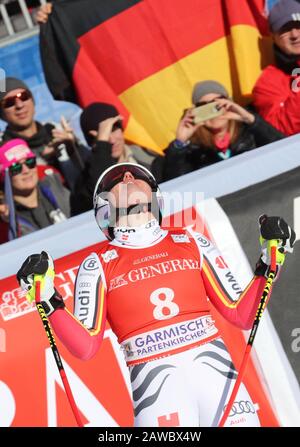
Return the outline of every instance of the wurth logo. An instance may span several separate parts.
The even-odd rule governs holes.
[[[228,268],[228,266],[224,260],[222,256],[218,256],[217,258],[216,256],[215,262],[218,268],[223,269]]]
[[[227,272],[225,276],[230,284],[232,289],[237,293],[240,294],[242,293],[242,290],[236,280],[231,272],[229,272],[231,271]]]

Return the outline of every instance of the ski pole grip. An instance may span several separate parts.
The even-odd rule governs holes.
[[[34,279],[35,293],[35,299],[36,303],[40,303],[40,299],[41,283],[43,277],[44,276],[36,274],[38,275],[34,275]]]
[[[276,272],[276,264],[277,250],[278,240],[274,239],[268,241],[268,251],[270,252],[271,260],[271,270],[274,272]]]
[[[274,247],[277,248],[278,242],[278,240],[277,239],[273,239],[268,241],[268,246],[269,244],[270,248]]]

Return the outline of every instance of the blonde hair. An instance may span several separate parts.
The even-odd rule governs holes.
[[[214,136],[212,132],[205,126],[200,126],[194,133],[191,138],[191,143],[201,146],[202,145],[213,148],[215,147]],[[230,142],[231,144],[235,143],[238,137],[241,127],[241,123],[234,120],[228,120],[228,130],[230,137]]]

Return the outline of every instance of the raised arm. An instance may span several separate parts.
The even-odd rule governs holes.
[[[212,245],[209,253],[204,254],[202,269],[202,276],[207,294],[210,300],[214,306],[221,314],[225,318],[233,324],[243,329],[247,329],[251,328],[258,305],[264,288],[266,279],[262,276],[255,276],[248,285],[244,291],[242,290],[233,274],[230,270],[218,249]]]
[[[81,265],[77,276],[75,290],[75,306],[74,315],[66,309],[62,298],[54,286],[54,278],[55,274],[54,269],[53,260],[45,251],[40,254],[36,254],[32,255],[27,258],[18,272],[17,277],[22,288],[27,291],[27,299],[32,302],[35,298],[35,293],[34,274],[44,275],[41,285],[41,302],[46,313],[56,334],[72,354],[83,360],[90,359],[98,350],[102,341],[105,328],[106,316],[105,293],[106,289],[101,266],[98,256],[94,253],[87,257]]]
[[[222,316],[233,324],[243,329],[249,329],[252,325],[257,307],[266,281],[264,276],[254,277],[244,291],[241,287],[216,246],[202,235],[195,238],[201,238],[200,242],[202,246],[203,260],[201,274],[208,297],[214,306]]]
[[[209,240],[202,235],[198,234],[194,234],[195,239],[203,255],[203,260],[201,273],[207,294],[210,300],[214,306],[221,314],[225,318],[233,324],[243,329],[250,329],[253,323],[259,302],[266,282],[266,277],[270,264],[270,260],[264,248],[261,256],[256,266],[255,274],[253,278],[243,291],[220,252]],[[278,266],[282,265],[284,261],[284,253],[288,251],[292,252],[295,239],[295,233],[280,217],[269,217],[265,216],[265,220],[261,224],[260,230],[264,240],[276,239],[280,240],[280,244],[277,261]]]

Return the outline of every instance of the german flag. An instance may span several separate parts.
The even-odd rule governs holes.
[[[47,24],[42,26],[40,42],[42,59],[47,83],[55,98],[76,102],[83,107],[94,101],[113,103],[125,117],[127,139],[143,146],[160,151],[174,138],[176,127],[183,110],[191,105],[191,93],[193,85],[199,80],[214,79],[224,84],[236,100],[240,101],[251,94],[252,88],[263,66],[270,62],[268,57],[271,43],[268,35],[264,0],[61,0],[54,2],[53,11]]]

